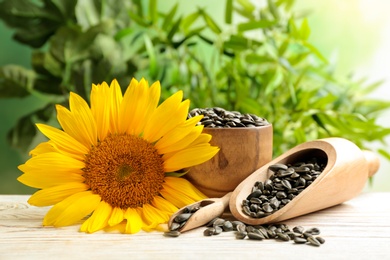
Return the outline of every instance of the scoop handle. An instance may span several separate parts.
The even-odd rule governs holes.
[[[380,165],[380,161],[378,156],[373,152],[368,150],[362,150],[363,154],[367,162],[368,168],[368,177],[372,177],[378,170]]]

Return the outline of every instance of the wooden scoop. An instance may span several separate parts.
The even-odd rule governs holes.
[[[299,145],[273,160],[257,170],[240,183],[233,192],[229,204],[231,212],[235,218],[247,224],[254,225],[277,222],[306,214],[339,204],[348,200],[359,194],[365,185],[367,178],[375,174],[379,167],[379,158],[372,152],[360,150],[356,145],[346,139],[338,138],[328,138],[307,142]],[[242,209],[242,202],[251,192],[253,186],[256,181],[264,181],[274,174],[268,171],[268,167],[274,164],[281,163],[285,164],[306,161],[313,157],[319,158],[326,163],[326,167],[315,181],[281,209],[266,217],[260,218],[252,218],[245,214]]]
[[[208,198],[186,206],[180,209],[171,216],[168,222],[168,227],[172,227],[171,226],[177,216],[185,212],[186,208],[190,207],[192,208],[197,206],[201,208],[191,215],[191,216],[187,221],[178,231],[183,232],[205,225],[213,219],[222,215],[225,210],[229,204],[229,201],[232,193],[230,192],[221,198]]]

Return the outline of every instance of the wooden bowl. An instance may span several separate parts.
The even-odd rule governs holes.
[[[204,133],[212,134],[211,144],[220,148],[220,151],[210,160],[202,164],[190,168],[188,173],[185,175],[188,180],[207,196],[215,198],[222,197],[227,193],[233,191],[245,178],[265,164],[272,160],[272,152],[273,134],[272,125],[270,124],[265,126],[249,128],[205,128]]]

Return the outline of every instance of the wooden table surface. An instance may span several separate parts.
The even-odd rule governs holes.
[[[128,259],[266,259],[270,257],[277,259],[329,259],[390,259],[390,193],[363,193],[357,197],[340,205],[283,222],[292,228],[298,224],[306,228],[317,227],[321,230],[321,236],[327,241],[319,247],[295,244],[291,242],[279,242],[275,240],[236,240],[233,232],[225,232],[217,236],[207,237],[203,236],[204,227],[189,231],[176,238],[165,237],[159,232],[143,232],[133,235],[99,232],[92,234],[78,233],[78,225],[62,228],[42,227],[41,222],[48,208],[40,208],[29,206],[26,202],[29,196],[21,195],[0,195],[0,259],[117,259],[126,257]]]

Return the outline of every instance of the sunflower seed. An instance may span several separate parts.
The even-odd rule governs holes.
[[[243,231],[244,232],[237,232],[236,235],[236,239],[243,239],[247,236],[247,232]]]
[[[308,241],[304,238],[302,237],[295,237],[294,240],[295,243],[300,244],[304,244]]]
[[[258,240],[263,240],[264,238],[261,234],[254,232],[248,232],[247,235],[249,239]]]
[[[321,237],[317,236],[316,238],[319,243],[320,241],[320,244],[324,244],[325,243],[325,239]]]
[[[176,237],[180,236],[181,233],[178,231],[167,231],[169,232],[164,232],[164,236],[169,237]]]
[[[317,246],[317,247],[321,245],[321,244],[315,237],[311,236],[310,236],[306,238],[308,239],[307,240],[311,245],[316,246]]]
[[[189,213],[185,213],[177,215],[174,219],[175,222],[180,223],[181,223],[188,220],[191,216],[193,214]]]
[[[205,229],[203,233],[205,237],[206,236],[210,236],[214,235],[215,231],[215,228],[211,227],[210,227],[206,229]]]

